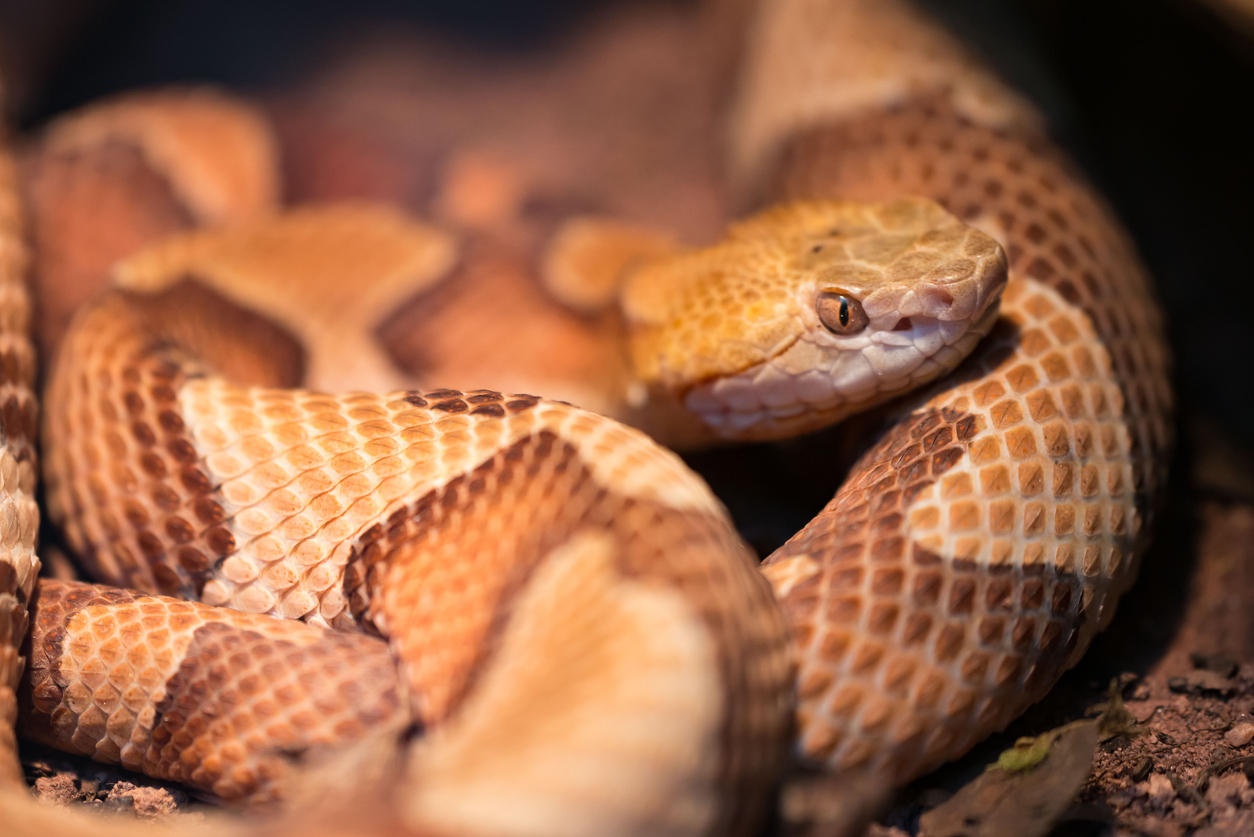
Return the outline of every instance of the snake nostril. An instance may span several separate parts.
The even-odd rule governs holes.
[[[910,317],[901,317],[892,330],[895,332],[907,331],[912,328],[912,322]]]

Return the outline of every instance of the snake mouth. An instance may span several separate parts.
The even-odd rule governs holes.
[[[735,373],[693,386],[683,397],[683,405],[719,438],[743,440],[778,439],[820,429],[935,380],[956,368],[993,326],[999,312],[999,295],[994,294],[975,320],[956,323],[920,316],[899,318],[893,328],[880,331],[857,348],[832,348],[804,338],[788,343],[767,360]]]

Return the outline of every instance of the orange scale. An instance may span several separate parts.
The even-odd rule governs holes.
[[[940,523],[940,511],[937,507],[929,505],[925,507],[910,511],[910,528],[920,530],[935,529]]]
[[[90,635],[98,642],[104,641],[118,632],[118,622],[116,618],[113,614],[107,613],[103,615],[98,615],[94,613],[93,616],[97,616],[89,624]],[[99,611],[96,607],[92,611]]]
[[[847,745],[837,761],[837,766],[842,770],[851,770],[861,767],[871,760],[878,750],[878,743],[864,740],[854,740]]]
[[[341,476],[349,474],[354,474],[364,469],[367,465],[366,461],[354,450],[338,454],[326,464],[334,473]]]
[[[277,522],[271,514],[264,510],[252,506],[234,516],[234,528],[245,535],[254,536],[262,535],[274,529]]]
[[[246,752],[239,742],[231,741],[227,741],[218,751],[221,758],[228,762],[238,762],[243,761],[246,757]],[[209,766],[208,761],[205,766],[209,772],[218,772]]]
[[[322,535],[326,538],[332,541],[345,541],[355,533],[355,526],[347,519],[345,515],[341,515],[334,518],[325,525],[322,531]]]
[[[323,413],[306,419],[306,424],[320,435],[342,432],[350,426],[347,419],[337,413]]]
[[[161,653],[155,649],[163,646],[150,647],[145,644],[141,643],[129,648],[125,656],[125,661],[129,668],[125,673],[115,668],[116,675],[129,681],[133,676],[133,671],[142,669],[150,665],[155,661],[159,662]]]
[[[121,694],[121,704],[136,713],[140,713],[147,709],[151,711],[149,695],[165,682],[165,677],[153,669],[149,668],[140,671],[134,681]]]
[[[372,440],[387,437],[395,433],[397,428],[390,422],[383,418],[378,418],[373,420],[364,422],[356,425],[352,428],[355,433],[363,438]]]
[[[249,553],[258,560],[267,563],[279,560],[286,554],[285,546],[277,537],[266,536],[257,539],[247,546]]]
[[[172,636],[169,628],[163,615],[154,617],[151,623],[145,618],[146,626],[150,628],[147,634],[147,643],[149,647],[162,647],[168,644],[171,640]]]
[[[980,523],[980,506],[974,501],[967,500],[952,504],[949,509],[949,528],[954,531],[967,531],[975,529]]]
[[[351,433],[339,431],[324,434],[316,438],[314,442],[316,447],[333,456],[355,451],[358,447],[358,442]]]
[[[1124,506],[1120,504],[1114,504],[1110,509],[1109,516],[1110,530],[1110,534],[1119,537],[1127,535],[1126,515],[1126,511]]]
[[[280,601],[278,607],[279,614],[284,618],[291,619],[298,619],[315,610],[318,604],[317,599],[312,593],[302,590],[295,590],[286,594]]]
[[[281,488],[273,491],[265,497],[264,502],[269,511],[276,515],[286,517],[297,513],[305,506],[301,497],[289,490]]]
[[[101,705],[109,715],[106,721],[106,732],[115,742],[119,739],[124,740],[128,738],[135,724],[136,715],[125,707],[119,705],[119,702],[114,702],[112,708],[107,708],[103,702]]]
[[[816,698],[827,691],[835,680],[828,670],[809,668],[797,687],[797,694],[800,699],[805,700]]]
[[[210,454],[205,461],[209,468],[219,477],[234,477],[242,474],[245,470],[244,466],[235,456],[223,451]]]
[[[295,489],[307,495],[321,494],[330,490],[336,484],[333,475],[329,469],[319,468],[305,471],[298,476],[293,483]]]
[[[76,751],[81,754],[90,755],[95,752],[96,744],[96,740],[82,729],[78,727],[78,718],[67,719],[66,726],[66,731],[74,730],[69,739],[72,746],[72,751]]]
[[[902,709],[893,701],[880,699],[870,703],[866,707],[857,721],[863,732],[871,736],[880,736],[893,718],[893,716]]]
[[[1015,556],[1015,542],[1010,540],[995,540],[990,547],[989,564],[992,567],[1003,567],[1012,564]]]
[[[306,512],[312,516],[313,520],[320,521],[327,521],[343,513],[345,505],[334,493],[329,492],[316,495],[307,505]]]
[[[176,666],[175,650],[171,648],[151,649],[150,660],[132,661],[133,669],[141,674],[132,675],[136,682],[142,681],[147,689],[153,690],[163,685],[165,676],[163,672],[173,670]]]
[[[277,451],[272,442],[263,435],[245,437],[238,447],[243,456],[255,463],[263,462],[272,458],[276,455]]]
[[[228,425],[232,431],[240,435],[264,432],[264,425],[252,410],[234,410],[228,417]]]
[[[446,446],[460,447],[469,443],[470,439],[468,433],[470,420],[463,416],[447,416],[435,422],[433,428],[441,443]]]
[[[362,497],[372,493],[377,483],[365,473],[355,472],[344,478],[336,488],[336,492],[342,497]]]
[[[953,554],[954,559],[968,562],[975,561],[983,550],[983,546],[985,542],[984,538],[979,536],[972,537],[962,537],[954,539]]]
[[[94,657],[78,669],[78,678],[84,685],[93,690],[97,689],[106,681],[109,670],[109,666],[97,657]]]
[[[125,653],[128,657],[133,652],[135,648],[144,645],[143,639],[145,630],[142,625],[135,621],[125,625],[118,631],[118,637],[127,649]]]
[[[299,577],[295,569],[282,560],[270,563],[261,574],[260,578],[274,590],[288,590],[298,582]]]
[[[66,687],[62,704],[79,716],[91,705],[92,697],[92,692],[80,683],[74,682]]]
[[[298,712],[293,713],[290,720],[291,724],[298,729],[305,731],[315,730],[318,726],[319,722],[316,716],[307,710],[303,710]]]
[[[856,684],[847,684],[836,693],[828,703],[826,708],[828,713],[837,718],[850,719],[857,710],[864,696],[864,690]]]
[[[114,637],[99,644],[97,651],[102,661],[107,665],[114,665],[118,661],[122,659],[127,650],[126,645],[118,638]]]
[[[104,738],[97,743],[95,750],[94,759],[99,761],[114,762],[118,761],[120,754],[120,749],[117,743],[110,738]],[[107,730],[107,720],[106,725]]]
[[[275,597],[271,592],[256,586],[251,586],[239,591],[235,598],[235,606],[239,609],[249,613],[267,613],[274,607]]]
[[[282,423],[287,426],[299,428],[299,424],[304,418],[304,413],[288,397],[277,397],[273,399],[264,399],[260,413],[269,422],[277,425]]]

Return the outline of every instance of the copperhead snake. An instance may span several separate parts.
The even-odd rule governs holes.
[[[458,256],[447,232],[379,207],[302,208],[276,217],[267,143],[256,113],[216,97],[178,103],[143,96],[55,125],[43,143],[69,170],[58,198],[91,186],[74,165],[141,162],[170,182],[134,214],[145,241],[123,242],[111,289],[79,311],[54,361],[44,404],[44,464],[49,514],[100,580],[206,602],[36,580],[35,421],[23,226],[29,224],[38,281],[56,281],[56,234],[75,204],[55,205],[30,186],[25,223],[12,162],[2,170],[4,425],[0,621],[4,748],[11,751],[27,604],[35,606],[22,728],[35,737],[265,807],[287,790],[292,755],[404,734],[398,792],[381,792],[371,816],[393,828],[446,834],[751,833],[761,824],[795,723],[794,756],[852,782],[900,783],[960,754],[1041,697],[1109,619],[1143,552],[1171,438],[1167,349],[1146,274],[1110,211],[1043,136],[1036,115],[930,23],[897,2],[781,0],[757,10],[731,121],[733,176],[746,192],[779,205],[739,223],[719,245],[688,253],[647,231],[577,218],[560,228],[546,262],[549,290],[569,304],[616,305],[632,341],[633,387],[588,385],[588,402],[673,444],[799,433],[919,385],[825,510],[757,570],[718,502],[680,460],[634,429],[564,403],[485,390],[355,391],[354,382],[401,384],[358,338],[398,294],[441,279]],[[71,813],[35,809],[10,787],[0,807],[19,832],[85,826]],[[315,349],[317,329],[338,328],[347,344]],[[718,331],[735,332],[732,351],[712,346]],[[192,226],[137,253],[139,243]]]

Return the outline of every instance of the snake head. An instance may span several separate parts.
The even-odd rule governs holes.
[[[953,369],[991,328],[1007,278],[1007,257],[994,239],[968,226],[931,201],[909,197],[881,205],[831,201],[788,203],[771,208],[732,226],[723,240],[713,246],[650,262],[633,272],[624,286],[621,304],[631,332],[631,349],[635,372],[653,397],[661,393],[695,415],[716,437],[728,439],[771,439],[819,429],[932,380]]]

